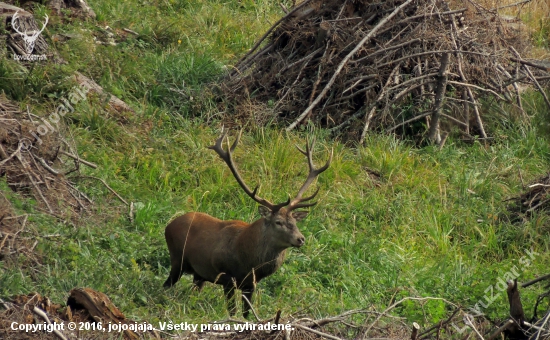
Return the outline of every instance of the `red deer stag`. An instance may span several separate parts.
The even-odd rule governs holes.
[[[237,287],[243,291],[243,317],[248,316],[256,283],[275,272],[282,265],[287,248],[304,246],[305,239],[295,223],[305,218],[309,212],[294,210],[314,206],[317,202],[303,203],[313,199],[317,194],[319,189],[311,196],[304,198],[302,196],[317,176],[328,168],[332,159],[332,151],[328,162],[322,167],[315,170],[312,158],[314,142],[310,146],[308,141],[305,151],[298,147],[299,151],[307,157],[310,173],[294,199],[276,205],[257,195],[258,186],[253,191],[245,184],[233,162],[232,153],[240,140],[240,134],[230,147],[228,139],[226,152],[221,145],[228,133],[223,131],[214,146],[210,146],[225,162],[244,191],[255,201],[260,204],[259,211],[262,217],[251,224],[237,220],[223,221],[203,213],[195,212],[186,213],[169,223],[165,230],[165,235],[171,259],[171,271],[163,287],[170,287],[178,281],[183,273],[193,274],[193,281],[199,291],[206,281],[223,285],[230,315],[235,315],[234,291]]]

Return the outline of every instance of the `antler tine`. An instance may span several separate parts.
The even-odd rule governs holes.
[[[317,176],[329,168],[333,155],[333,149],[332,149],[328,160],[324,166],[318,169],[315,169],[312,158],[312,155],[315,143],[315,138],[312,142],[310,147],[308,138],[306,138],[306,152],[297,146],[298,150],[307,157],[309,169],[309,174],[301,188],[299,189],[298,193],[295,198],[291,201],[289,209],[290,210],[312,206],[316,204],[316,202],[310,203],[301,203],[315,198],[319,190],[319,187],[314,194],[306,198],[302,198],[302,196],[309,187],[313,181]]]
[[[215,145],[207,147],[216,152],[228,166],[237,181],[246,194],[250,196],[253,200],[275,212],[279,210],[290,203],[290,198],[285,202],[276,205],[258,196],[257,197],[258,185],[251,191],[249,187],[245,184],[234,163],[232,157],[232,153],[235,149],[239,141],[242,134],[241,130],[235,141],[231,145],[227,137],[227,151],[224,150],[222,144],[229,131],[222,128],[222,135],[216,140]]]

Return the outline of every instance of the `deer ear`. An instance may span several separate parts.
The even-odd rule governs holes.
[[[272,214],[270,213],[272,213],[270,209],[264,206],[259,206],[258,210],[259,210],[260,215],[265,218],[266,218]]]
[[[310,212],[306,211],[297,211],[293,212],[293,215],[296,220],[296,221],[300,221],[304,219],[308,214]]]

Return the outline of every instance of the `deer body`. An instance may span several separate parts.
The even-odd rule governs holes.
[[[171,257],[172,271],[164,286],[169,286],[178,281],[182,273],[194,274],[197,281],[201,280],[224,285],[233,285],[233,278],[238,287],[251,286],[275,272],[281,265],[285,257],[286,249],[291,246],[300,247],[304,242],[304,238],[297,228],[286,239],[276,243],[276,227],[267,223],[264,217],[250,224],[240,221],[223,221],[202,213],[194,212],[186,214],[175,219],[166,227],[165,234]],[[279,212],[284,214],[287,210]]]
[[[206,281],[222,285],[228,302],[228,308],[231,315],[235,314],[234,292],[236,288],[243,290],[243,315],[247,318],[250,308],[250,304],[257,282],[277,271],[283,263],[287,249],[291,247],[301,247],[306,240],[295,224],[307,216],[308,211],[294,211],[294,209],[312,206],[316,203],[300,203],[313,199],[318,192],[307,198],[301,197],[316,176],[328,168],[331,159],[321,169],[314,169],[308,144],[305,154],[309,158],[310,172],[306,181],[300,190],[296,198],[276,205],[256,195],[257,188],[252,192],[242,180],[232,161],[231,154],[239,139],[225,152],[220,144],[227,134],[223,134],[211,149],[215,150],[229,166],[233,174],[246,193],[261,205],[259,211],[262,217],[251,224],[236,220],[224,221],[200,212],[191,212],[178,217],[168,224],[165,230],[165,236],[170,254],[171,270],[164,286],[169,288],[178,281],[183,273],[193,274],[193,281],[200,290]]]

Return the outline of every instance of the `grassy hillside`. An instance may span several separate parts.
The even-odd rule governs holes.
[[[57,17],[38,4],[35,13],[51,15],[46,38],[67,64],[37,64],[25,70],[12,60],[0,59],[0,90],[41,116],[46,116],[74,84],[66,78],[77,70],[94,79],[109,92],[129,103],[136,111],[122,116],[109,112],[101,98],[93,96],[77,105],[75,112],[67,115],[65,134],[75,141],[81,157],[97,164],[99,169],[82,169],[83,173],[102,178],[126,200],[137,203],[135,221],[128,220],[128,208],[96,180],[80,180],[77,185],[95,201],[93,212],[74,223],[65,223],[37,211],[36,203],[9,190],[5,178],[0,178],[0,189],[20,214],[29,213],[29,236],[40,240],[35,249],[42,264],[30,266],[24,256],[13,262],[0,262],[0,298],[37,291],[55,301],[64,301],[70,288],[86,286],[105,293],[128,317],[148,321],[199,322],[227,317],[222,289],[209,283],[201,293],[191,291],[191,278],[186,276],[172,290],[161,289],[169,271],[169,258],[162,231],[172,217],[187,211],[201,211],[223,219],[253,220],[259,217],[255,203],[241,190],[223,162],[208,147],[219,134],[215,104],[208,95],[211,82],[244,53],[281,13],[277,4],[266,0],[225,2],[213,0],[175,1],[90,0],[97,15],[97,21]],[[345,145],[314,128],[289,134],[268,128],[247,132],[235,154],[236,162],[248,184],[261,183],[261,195],[275,202],[295,193],[308,171],[304,158],[293,146],[305,144],[305,135],[317,135],[316,163],[325,162],[330,147],[334,149],[333,165],[319,177],[319,203],[299,226],[306,239],[305,247],[291,251],[281,270],[260,283],[254,306],[264,318],[281,309],[285,315],[299,311],[315,316],[336,314],[349,309],[374,307],[379,310],[401,297],[441,297],[467,307],[483,300],[488,287],[495,286],[515,267],[521,282],[548,272],[550,261],[550,216],[543,212],[521,222],[509,212],[510,199],[550,169],[550,150],[547,112],[540,94],[526,92],[525,103],[532,122],[523,122],[508,114],[494,117],[491,143],[467,143],[452,137],[441,150],[436,147],[419,148],[391,136],[371,135],[363,147]],[[442,301],[404,304],[396,313],[426,325],[444,318],[451,308]],[[499,298],[482,311],[492,318],[506,317],[507,295],[495,288]],[[533,287],[522,292],[529,316],[540,287]],[[545,23],[534,36],[542,48],[549,43]],[[66,41],[56,40],[61,34],[71,37]],[[533,254],[525,263],[526,250]],[[139,34],[127,33],[125,27]]]

